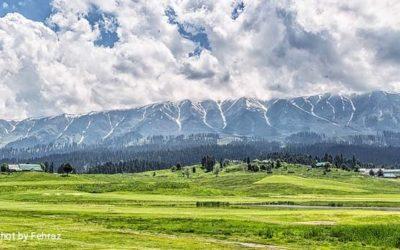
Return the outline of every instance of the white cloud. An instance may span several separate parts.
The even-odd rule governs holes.
[[[162,100],[193,98],[228,98],[246,95],[267,99],[273,96],[305,95],[329,91],[338,92],[366,91],[376,89],[400,91],[398,63],[400,59],[389,53],[395,40],[399,33],[400,21],[397,16],[400,10],[400,4],[396,1],[353,1],[346,3],[337,0],[275,1],[260,0],[244,1],[245,7],[236,20],[231,19],[235,1],[187,0],[140,1],[122,0],[53,0],[54,11],[45,24],[31,21],[18,14],[10,14],[0,19],[0,118],[18,119],[30,116],[51,115],[63,112],[78,113],[104,109],[125,108]],[[179,34],[177,25],[169,23],[165,11],[168,5],[175,10],[178,22],[186,25],[187,32],[197,33],[194,27],[202,27],[210,43],[211,51],[205,50],[197,57],[187,57],[199,45]],[[118,34],[119,40],[112,48],[97,46],[93,43],[101,36],[99,25],[92,26],[86,17],[93,7],[113,16],[104,18],[102,26]],[[377,44],[376,41],[386,39],[389,43]],[[382,63],[383,56],[390,59]]]

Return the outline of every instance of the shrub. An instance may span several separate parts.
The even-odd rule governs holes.
[[[212,201],[198,202],[200,201],[196,202],[196,207],[225,207],[230,206],[230,203],[228,202],[226,202]]]
[[[400,249],[400,238],[397,238],[395,241],[394,247],[398,249]]]
[[[213,172],[216,177],[218,177],[218,176],[220,172],[220,168],[217,164],[217,166],[215,166]]]
[[[264,238],[269,239],[273,238],[274,234],[274,231],[270,228],[265,228],[265,229],[261,231],[258,233],[260,237]]]

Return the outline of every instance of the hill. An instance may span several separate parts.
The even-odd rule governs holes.
[[[59,175],[39,173],[17,173],[9,175],[0,175],[0,221],[0,232],[10,233],[14,232],[33,233],[61,234],[61,240],[53,240],[1,241],[2,248],[24,247],[47,249],[61,246],[65,248],[116,249],[141,249],[145,248],[178,249],[227,249],[250,248],[296,249],[301,248],[315,249],[326,248],[395,248],[400,246],[400,182],[396,180],[387,180],[363,176],[357,173],[333,169],[329,172],[319,169],[309,169],[303,166],[287,164],[269,174],[265,172],[247,172],[243,164],[231,164],[218,173],[206,173],[198,166],[185,167],[179,171],[164,170],[137,174],[97,175],[72,175],[65,177]]]

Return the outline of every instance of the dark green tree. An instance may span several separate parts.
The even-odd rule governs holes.
[[[44,167],[44,171],[46,172],[50,172],[50,166],[49,162],[46,161],[43,163]]]
[[[371,169],[369,172],[370,177],[371,176],[375,176],[375,174],[373,170]]]
[[[353,168],[357,165],[357,161],[355,157],[355,155],[353,155],[352,158],[351,163],[351,167],[353,167]]]
[[[54,164],[52,161],[49,167],[49,171],[50,173],[54,173]]]
[[[1,164],[0,168],[0,172],[4,173],[9,171],[9,169],[8,164],[4,163],[2,164]]]
[[[205,164],[205,168],[206,172],[212,172],[214,168],[215,163],[216,163],[214,158],[209,156],[206,156]]]
[[[73,173],[74,168],[68,163],[64,164],[62,171],[63,169],[63,173],[67,174],[67,177],[72,171]]]
[[[59,174],[63,174],[64,172],[64,164],[62,164],[58,167],[57,172]]]
[[[382,169],[379,169],[377,173],[378,178],[379,177],[383,177],[384,175],[384,173]]]

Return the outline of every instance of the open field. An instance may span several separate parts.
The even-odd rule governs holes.
[[[136,174],[104,175],[72,175],[68,177],[39,173],[18,173],[0,176],[0,233],[32,233],[61,234],[61,240],[44,239],[16,240],[0,240],[1,249],[24,247],[46,249],[141,249],[145,248],[178,249],[229,249],[252,248],[291,249],[305,248],[310,249],[332,248],[377,249],[400,248],[400,182],[396,180],[386,180],[362,176],[357,173],[334,170],[325,174],[320,170],[291,165],[287,165],[271,174],[263,172],[254,173],[244,172],[241,165],[227,167],[218,177],[210,173],[205,173],[198,166],[188,179],[181,171],[173,172],[169,170]]]

